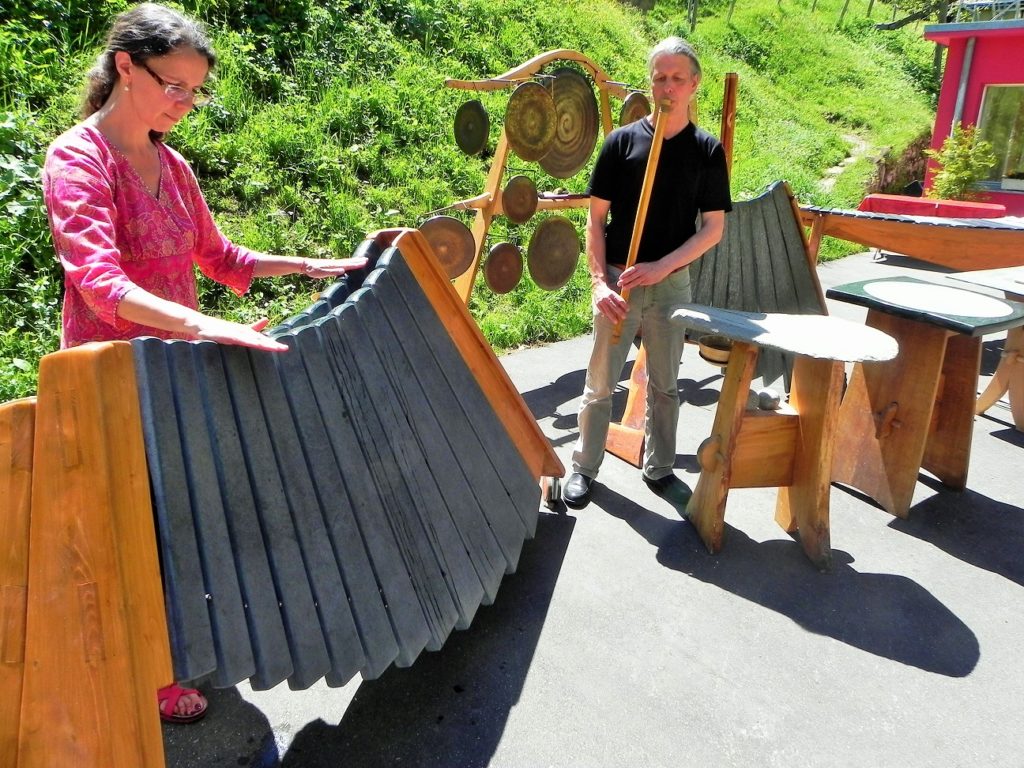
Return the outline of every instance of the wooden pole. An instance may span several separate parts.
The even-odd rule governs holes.
[[[644,177],[626,263],[626,270],[635,264],[645,223],[652,190],[666,125],[666,116],[670,111],[662,104],[656,104],[655,109],[655,125],[650,154],[646,165]],[[617,343],[621,337],[621,320],[615,327],[613,334],[613,343]],[[629,290],[622,290],[622,298],[628,302]]]
[[[735,126],[735,119],[738,84],[738,73],[726,73],[725,78],[723,104],[720,135],[720,140],[725,152],[728,172],[731,178],[731,171]]]

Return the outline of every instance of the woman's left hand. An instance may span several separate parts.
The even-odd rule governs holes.
[[[363,268],[367,265],[368,261],[366,257],[351,257],[343,259],[314,259],[304,258],[302,264],[302,274],[315,279],[331,278],[340,276],[351,270]]]

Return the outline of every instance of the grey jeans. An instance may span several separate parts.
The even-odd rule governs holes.
[[[622,324],[622,332],[618,343],[612,344],[614,324],[594,308],[594,345],[588,368],[583,396],[578,414],[579,437],[573,453],[573,470],[592,478],[596,477],[604,456],[614,390],[620,378],[629,349],[638,329],[642,326],[648,364],[647,406],[645,428],[644,475],[652,479],[658,479],[671,473],[675,461],[676,439],[679,405],[677,383],[679,366],[684,344],[685,326],[670,319],[674,310],[691,300],[689,271],[685,268],[670,275],[658,284],[634,289],[630,293],[628,314]],[[617,280],[619,271],[609,268],[609,281]]]

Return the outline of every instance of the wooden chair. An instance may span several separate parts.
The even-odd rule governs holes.
[[[751,200],[737,203],[727,216],[724,235],[720,243],[690,267],[693,302],[712,307],[753,312],[799,314],[827,314],[824,297],[801,223],[799,207],[787,182],[780,181],[771,185],[765,193]],[[638,467],[642,463],[646,401],[646,355],[642,346],[633,367],[626,407],[621,423],[611,425],[606,447],[609,452]],[[788,392],[793,362],[792,356],[776,349],[763,349],[755,373],[766,385],[783,377]]]

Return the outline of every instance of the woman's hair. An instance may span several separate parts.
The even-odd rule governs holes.
[[[100,109],[109,97],[118,78],[115,62],[115,53],[122,51],[127,52],[135,62],[146,62],[149,58],[165,55],[180,49],[192,49],[206,58],[211,70],[217,61],[211,43],[202,24],[172,9],[153,3],[142,3],[116,16],[108,35],[105,48],[87,75],[86,91],[81,110],[83,119]]]

